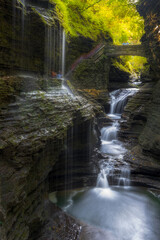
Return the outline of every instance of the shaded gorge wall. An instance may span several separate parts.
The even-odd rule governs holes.
[[[51,74],[51,70],[58,72],[62,70],[62,29],[59,24],[58,20],[53,15],[53,4],[52,9],[48,1],[24,1],[25,5],[20,4],[15,0],[11,1],[7,0],[1,0],[0,19],[1,23],[0,30],[1,37],[0,46],[1,49],[0,54],[0,74],[2,75],[16,73],[14,72],[26,71],[38,73],[43,74]]]

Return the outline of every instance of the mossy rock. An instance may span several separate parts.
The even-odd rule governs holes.
[[[20,77],[10,76],[6,76],[4,77],[0,77],[0,105],[4,105],[2,104],[9,102],[13,99],[14,99],[14,95],[19,93],[21,88],[22,83],[22,79]]]
[[[77,88],[84,89],[94,89],[98,90],[107,89],[108,83],[108,78],[110,66],[110,62],[105,57],[101,57],[103,58],[99,61],[95,63],[94,60],[91,59],[85,60],[81,63],[78,66],[73,73],[72,80],[73,85]]]

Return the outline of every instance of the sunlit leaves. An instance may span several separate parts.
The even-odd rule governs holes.
[[[113,65],[118,68],[131,74],[135,74],[139,75],[141,72],[146,71],[149,67],[149,65],[147,63],[147,59],[145,57],[133,56],[122,56],[121,55],[120,60],[121,61],[113,60]]]
[[[56,4],[56,11],[61,22],[67,32],[74,36],[82,35],[91,39],[96,40],[100,36],[107,36],[108,33],[112,37],[115,44],[122,44],[123,42],[138,43],[144,31],[144,26],[143,19],[139,15],[134,4],[131,4],[129,0],[67,0],[51,0],[49,1]]]

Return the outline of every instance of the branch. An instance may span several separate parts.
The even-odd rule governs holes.
[[[90,8],[91,7],[92,7],[96,4],[102,1],[103,0],[97,0],[97,1],[87,7],[80,12],[82,12]]]

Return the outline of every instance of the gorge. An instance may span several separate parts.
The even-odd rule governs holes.
[[[70,240],[74,239],[87,240],[117,240],[159,240],[160,210],[160,97],[160,19],[159,12],[160,4],[158,0],[140,0],[136,7],[140,15],[144,18],[145,32],[141,40],[141,44],[150,67],[147,72],[142,72],[138,79],[114,65],[111,57],[102,52],[103,46],[114,45],[110,34],[106,39],[102,37],[94,40],[80,34],[75,38],[66,33],[56,12],[56,1],[40,0],[26,0],[20,1],[1,0],[0,7],[0,33],[1,37],[0,44],[0,240]]]

